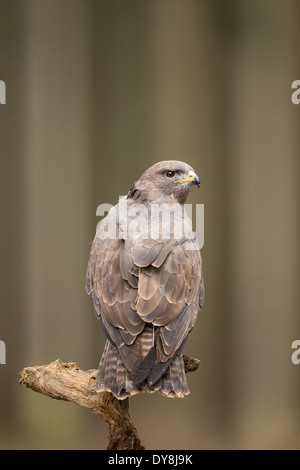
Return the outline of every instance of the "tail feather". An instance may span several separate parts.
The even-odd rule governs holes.
[[[124,399],[129,396],[139,393],[139,389],[133,382],[130,377],[129,373],[125,367],[117,348],[107,341],[105,347],[98,369],[96,379],[96,389],[98,392],[109,391],[115,395],[118,399]]]
[[[168,397],[182,397],[189,394],[189,390],[185,375],[183,358],[181,354],[175,357],[170,364],[168,368],[158,380],[154,383],[149,383],[146,377],[143,383],[136,383],[126,368],[116,347],[107,341],[105,347],[99,366],[96,379],[96,389],[98,392],[109,391],[115,395],[118,399],[123,399],[141,392],[148,392],[152,393],[158,391]]]
[[[189,390],[186,378],[185,371],[184,363],[183,358],[181,353],[180,355],[176,356],[170,366],[169,371],[172,388],[174,392],[175,396],[183,397],[185,395],[189,394]]]
[[[181,354],[174,358],[169,367],[159,380],[153,385],[151,387],[149,391],[153,392],[157,391],[168,397],[177,397],[181,398],[190,393],[189,390],[185,374],[183,358]]]

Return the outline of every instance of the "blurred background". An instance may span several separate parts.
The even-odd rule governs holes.
[[[300,259],[299,240],[300,108],[291,103],[291,83],[300,77],[299,43],[300,39],[300,3],[296,0],[53,0],[0,0],[0,79],[6,82],[6,105],[0,106],[0,179],[1,201],[0,339],[6,342],[7,365],[0,365],[0,449],[106,449],[106,422],[75,405],[46,398],[18,385],[19,373],[25,366],[46,364],[54,360],[76,361],[82,369],[97,368],[105,338],[94,315],[92,301],[85,291],[85,272],[98,218],[95,209],[103,202],[115,204],[147,167],[162,159],[180,159],[192,165],[202,181],[201,190],[193,192],[188,202],[205,204],[205,240],[202,252],[207,300],[184,351],[201,360],[199,371],[187,375],[191,394],[182,400],[147,394],[130,399],[131,414],[143,443],[147,449],[277,449],[300,448],[300,367],[291,363],[291,343],[300,337],[299,302]]]

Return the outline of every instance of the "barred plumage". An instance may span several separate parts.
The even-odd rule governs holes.
[[[181,397],[189,393],[181,351],[196,320],[199,307],[203,307],[204,295],[201,256],[191,224],[184,211],[183,205],[192,184],[200,184],[199,179],[188,164],[175,161],[166,161],[155,165],[147,170],[128,193],[99,224],[91,250],[86,279],[86,291],[92,295],[96,314],[108,339],[99,366],[96,385],[98,391],[109,390],[119,399],[146,391],[150,392],[159,391],[169,397]],[[118,237],[107,236],[107,228],[116,227]],[[161,217],[156,211],[153,217],[148,215],[158,207],[162,208]],[[130,224],[141,229],[129,233]],[[181,226],[184,234],[180,237],[175,236]],[[140,214],[136,211],[137,203]]]

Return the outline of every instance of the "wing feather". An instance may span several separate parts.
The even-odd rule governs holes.
[[[92,245],[86,279],[86,289],[93,297],[95,312],[101,323],[108,338],[118,349],[125,366],[138,383],[148,377],[150,382],[155,383],[164,372],[170,362],[181,350],[189,333],[195,324],[199,306],[203,307],[204,295],[204,286],[200,253],[195,240],[178,239],[156,240],[141,238],[115,239],[101,238],[97,232]]]

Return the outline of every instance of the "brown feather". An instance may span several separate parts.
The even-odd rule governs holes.
[[[109,341],[106,345],[99,367],[97,378],[97,390],[109,390],[121,399],[144,390],[153,391],[160,390],[165,396],[183,396],[189,392],[185,377],[184,368],[181,351],[189,333],[194,326],[198,313],[198,309],[203,307],[204,297],[204,287],[201,258],[195,237],[191,239],[190,222],[183,218],[184,214],[182,205],[192,185],[180,185],[167,180],[164,173],[168,170],[188,173],[191,169],[186,163],[170,161],[159,163],[148,169],[134,185],[125,198],[99,224],[91,249],[86,278],[86,291],[93,296],[95,312]],[[159,234],[158,239],[149,237],[149,216],[152,205],[162,204],[162,209],[170,207],[172,216],[163,210],[151,221],[155,224],[153,233]],[[137,230],[134,237],[130,236],[128,229],[131,223],[135,223],[137,215],[134,204],[143,204],[146,209],[139,217],[139,223],[146,222],[140,234]],[[115,222],[119,237],[113,239],[103,236],[106,232],[106,226]],[[175,231],[182,226],[187,231],[187,238],[175,238]]]

